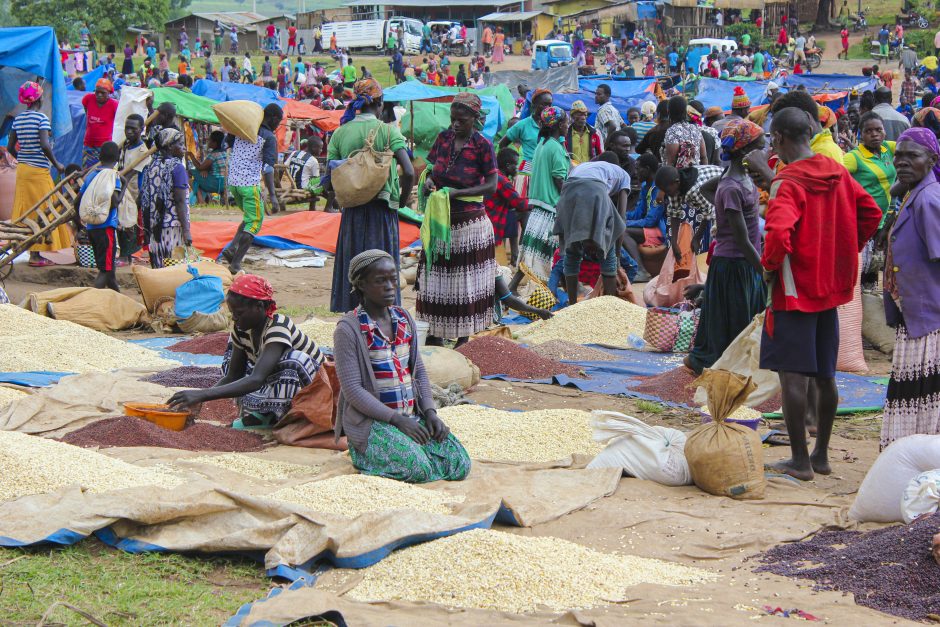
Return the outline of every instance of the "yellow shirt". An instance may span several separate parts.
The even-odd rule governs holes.
[[[829,129],[824,129],[820,133],[814,136],[811,141],[810,146],[814,153],[826,156],[842,164],[844,160],[844,154],[835,141]]]
[[[582,163],[590,161],[590,150],[591,132],[587,127],[580,133],[574,129],[571,129],[571,144],[570,148],[573,162]]]
[[[924,67],[930,71],[936,71],[938,64],[938,58],[935,56],[929,56],[922,59],[921,62]]]

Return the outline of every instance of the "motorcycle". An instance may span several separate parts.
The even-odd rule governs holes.
[[[853,31],[856,32],[867,31],[868,27],[867,19],[864,10],[860,10],[855,20],[853,26]]]
[[[929,19],[916,12],[912,11],[906,15],[902,14],[898,16],[900,20],[901,25],[905,27],[915,27],[921,29],[925,29],[929,27]]]
[[[434,42],[431,47],[434,54],[440,55],[442,51],[451,56],[467,57],[471,55],[473,44],[473,40],[469,39],[458,39],[453,41],[449,41],[443,45],[438,42]]]

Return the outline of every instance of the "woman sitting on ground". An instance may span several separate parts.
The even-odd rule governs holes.
[[[208,151],[205,160],[198,160],[192,155],[189,160],[193,167],[193,182],[197,196],[197,202],[201,204],[206,202],[208,195],[219,194],[221,204],[227,204],[226,197],[227,156],[224,147],[225,134],[221,131],[213,131],[210,135],[208,142]]]
[[[361,304],[340,320],[334,334],[334,351],[337,375],[341,385],[335,430],[337,440],[343,435],[347,435],[352,463],[362,474],[376,475],[412,483],[421,483],[442,480],[463,480],[469,473],[471,464],[467,452],[437,415],[428,377],[420,356],[414,320],[406,310],[395,305],[399,275],[391,254],[381,250],[368,250],[357,255],[350,261],[348,279]]]
[[[169,399],[170,408],[185,408],[208,401],[226,398],[235,398],[239,408],[239,418],[231,425],[236,429],[273,427],[289,410],[294,397],[302,389],[311,384],[324,358],[316,343],[296,327],[290,318],[277,312],[273,288],[267,280],[257,275],[245,274],[236,277],[230,286],[226,301],[234,322],[228,348],[223,358],[221,379],[211,388],[178,392]]]

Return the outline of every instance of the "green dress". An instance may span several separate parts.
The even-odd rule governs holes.
[[[558,245],[558,238],[553,234],[555,219],[555,207],[560,196],[560,192],[553,181],[557,178],[566,179],[570,168],[570,160],[567,152],[560,140],[553,138],[540,143],[534,153],[532,174],[530,179],[528,200],[531,210],[522,239],[521,262],[525,264],[533,274],[546,282],[551,271],[554,252]]]

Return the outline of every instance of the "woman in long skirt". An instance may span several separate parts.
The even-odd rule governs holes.
[[[940,164],[940,147],[933,132],[925,128],[910,128],[897,139],[894,162],[898,179],[909,191],[891,229],[886,257],[884,283],[885,293],[884,303],[887,323],[898,328],[883,419],[881,446],[885,447],[895,440],[913,434],[940,434],[940,219]]]
[[[700,321],[694,346],[684,365],[698,372],[713,365],[736,337],[766,305],[766,288],[763,281],[760,260],[761,238],[759,224],[759,191],[747,174],[743,165],[744,158],[751,150],[760,149],[764,146],[763,129],[759,126],[742,118],[728,122],[721,135],[723,159],[731,161],[729,168],[719,181],[715,197],[716,243],[706,283]]]
[[[401,199],[408,200],[414,180],[414,170],[407,153],[405,140],[398,128],[383,122],[380,118],[383,108],[382,89],[376,80],[370,78],[358,81],[354,87],[355,100],[348,105],[340,124],[328,143],[327,161],[345,160],[354,152],[363,148],[370,133],[375,132],[374,148],[378,151],[391,150],[396,160],[391,164],[388,179],[376,197],[363,205],[343,208],[335,258],[330,309],[337,313],[345,313],[359,306],[359,299],[348,279],[350,260],[360,253],[374,248],[388,252],[399,266],[399,253],[400,247],[397,210]],[[402,175],[399,182],[397,165],[402,167]],[[396,297],[396,304],[400,304],[400,292]]]
[[[166,260],[171,258],[176,247],[191,245],[189,206],[189,177],[182,160],[185,150],[184,133],[172,128],[164,128],[157,134],[156,143],[158,153],[142,173],[140,204],[149,217],[150,230],[149,251],[151,268],[164,268]]]
[[[416,310],[418,319],[430,323],[428,344],[440,344],[443,338],[458,338],[461,343],[469,336],[485,329],[492,323],[496,268],[494,231],[483,205],[482,198],[495,192],[497,177],[496,161],[492,144],[477,130],[483,119],[482,104],[478,96],[471,93],[460,93],[454,99],[451,109],[451,128],[440,133],[428,156],[429,173],[423,191],[431,195],[425,217],[426,225],[422,229],[424,253],[419,270]],[[446,210],[439,202],[448,203],[448,215],[441,216],[434,207]],[[449,228],[434,228],[449,219]]]

